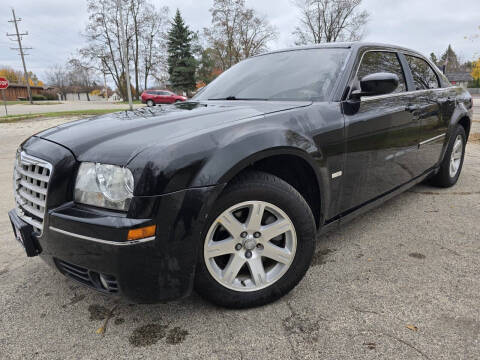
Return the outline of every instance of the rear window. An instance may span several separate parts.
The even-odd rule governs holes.
[[[412,73],[415,89],[415,90],[434,89],[440,87],[438,79],[436,74],[429,64],[424,60],[420,58],[408,55],[406,55],[406,58]]]

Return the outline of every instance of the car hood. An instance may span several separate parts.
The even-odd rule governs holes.
[[[99,162],[118,165],[126,165],[140,152],[147,147],[158,144],[174,142],[176,138],[192,137],[237,121],[256,118],[268,113],[277,112],[310,105],[310,102],[231,101],[211,101],[207,102],[187,102],[179,104],[150,108],[142,108],[132,111],[125,111],[93,117],[60,125],[41,132],[34,136],[59,144],[69,149],[79,161]]]

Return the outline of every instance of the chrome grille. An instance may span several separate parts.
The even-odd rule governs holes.
[[[16,210],[19,217],[27,223],[33,226],[34,229],[40,236],[43,230],[43,223],[45,212],[48,185],[52,169],[52,165],[44,160],[31,156],[23,152],[17,154],[14,171],[14,189],[16,206]]]

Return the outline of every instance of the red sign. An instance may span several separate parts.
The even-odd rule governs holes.
[[[6,78],[0,77],[0,89],[4,89],[8,88],[9,84],[8,80]]]

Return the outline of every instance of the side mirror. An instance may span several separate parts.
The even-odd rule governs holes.
[[[352,99],[359,99],[363,96],[371,96],[382,95],[391,93],[398,87],[399,83],[399,79],[397,75],[392,73],[375,73],[364,76],[360,81],[360,86],[361,90],[356,90],[352,91],[351,96]]]

